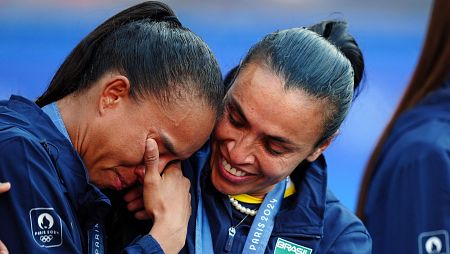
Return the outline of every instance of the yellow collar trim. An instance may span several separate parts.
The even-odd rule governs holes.
[[[250,204],[260,204],[263,202],[263,198],[254,197],[250,195],[246,194],[240,194],[236,195],[229,195],[233,198],[241,202],[247,203]],[[288,184],[285,191],[284,196],[284,198],[290,196],[296,192],[295,186],[294,185],[290,179],[289,178]]]

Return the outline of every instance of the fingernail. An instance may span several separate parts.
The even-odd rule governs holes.
[[[157,146],[156,142],[155,140],[151,138],[147,138],[146,142],[147,148],[147,149],[152,150],[156,148]]]

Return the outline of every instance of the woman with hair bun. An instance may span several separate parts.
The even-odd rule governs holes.
[[[196,184],[198,205],[196,222],[190,221],[187,249],[192,253],[371,253],[371,238],[360,220],[339,202],[327,187],[327,168],[323,152],[331,144],[348,112],[363,75],[364,63],[361,51],[352,36],[347,33],[347,23],[339,21],[325,21],[308,28],[296,28],[278,31],[266,36],[252,47],[239,66],[229,73],[225,80],[230,87],[225,97],[225,112],[216,125],[210,143],[183,165],[185,170],[200,171]]]

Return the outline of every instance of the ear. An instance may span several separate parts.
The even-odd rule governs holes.
[[[102,88],[99,103],[99,111],[102,116],[108,110],[106,109],[111,109],[115,108],[119,105],[125,101],[129,100],[129,95],[130,85],[129,80],[125,76],[119,75],[109,75],[101,79],[102,83]]]
[[[316,160],[329,146],[338,134],[339,132],[339,130],[338,130],[321,145],[314,150],[311,154],[306,157],[306,159],[310,162],[312,162]]]

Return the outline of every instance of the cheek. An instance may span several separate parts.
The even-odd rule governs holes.
[[[291,174],[296,167],[297,163],[293,163],[296,161],[294,161],[283,159],[275,159],[267,158],[267,154],[260,162],[261,167],[266,178],[277,181],[286,177]]]
[[[129,165],[136,165],[141,163],[142,162],[145,150],[145,140],[146,139],[141,136],[137,137],[135,137],[127,139],[124,140],[122,144],[118,144],[121,148],[121,153],[116,156],[119,156],[117,157],[122,159],[124,164]]]

